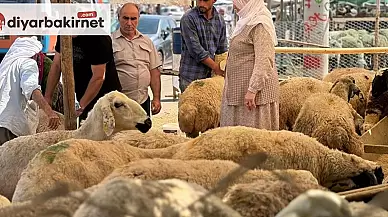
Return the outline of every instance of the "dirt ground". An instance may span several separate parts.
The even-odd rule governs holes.
[[[152,129],[163,130],[162,128],[164,124],[170,124],[172,123],[177,125],[178,123],[178,98],[174,100],[172,96],[173,95],[173,91],[172,82],[173,76],[163,75],[161,77],[161,103],[162,108],[159,114],[155,115],[151,117],[153,123],[152,124]],[[149,89],[149,93],[152,100],[152,92],[150,88]]]

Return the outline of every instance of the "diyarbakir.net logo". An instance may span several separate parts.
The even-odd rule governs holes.
[[[44,3],[40,4],[0,4],[0,35],[110,35],[111,17],[111,11],[110,4],[103,3],[95,4],[53,4]]]

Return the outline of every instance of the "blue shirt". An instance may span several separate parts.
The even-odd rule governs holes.
[[[214,60],[215,54],[221,54],[227,51],[226,25],[222,15],[221,16],[213,6],[213,17],[208,21],[203,14],[199,11],[198,6],[194,8],[189,10],[182,16],[180,24],[182,41],[182,48],[179,72],[181,77],[185,80],[190,81],[206,78],[211,76],[211,68],[201,62],[202,61],[209,57]]]

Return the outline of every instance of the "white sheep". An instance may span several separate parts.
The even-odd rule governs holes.
[[[20,177],[22,172],[26,167],[30,160],[40,151],[60,141],[72,138],[81,138],[99,141],[108,139],[114,133],[124,130],[138,130],[144,133],[148,131],[151,127],[151,121],[144,110],[140,105],[123,94],[116,91],[112,91],[99,99],[93,108],[89,113],[87,118],[79,129],[66,131],[52,131],[40,133],[32,135],[19,137],[5,143],[0,149],[0,194],[10,199],[12,198],[16,185]]]
[[[245,217],[253,216],[258,217],[262,217],[275,216],[280,211],[288,205],[288,203],[301,194],[308,190],[313,189],[328,190],[319,185],[317,181],[312,181],[308,179],[304,179],[301,177],[283,177],[281,172],[277,180],[268,181],[264,179],[254,181],[254,182],[242,184],[237,184],[231,187],[231,188],[223,198],[223,202],[225,203]]]
[[[366,160],[354,155],[331,149],[321,144],[315,139],[300,133],[285,131],[270,131],[240,126],[235,127],[225,127],[213,129],[196,138],[183,143],[170,146],[166,148],[152,149],[141,149],[126,144],[122,141],[94,141],[82,139],[70,139],[51,146],[34,157],[23,172],[15,190],[12,201],[16,202],[28,200],[52,187],[59,180],[68,182],[86,188],[99,183],[116,168],[137,160],[148,158],[165,158],[185,160],[196,160],[200,159],[215,160],[230,160],[238,163],[248,155],[264,151],[268,156],[266,160],[259,168],[264,169],[290,169],[310,171],[322,186],[334,191],[340,191],[380,184],[384,178],[381,166],[374,162]]]
[[[154,149],[155,148],[163,148],[188,141],[190,138],[169,133],[165,133],[159,130],[152,129],[146,133],[142,133],[138,131],[130,130],[122,131],[117,133],[112,136],[111,140],[122,141],[129,145],[140,148]]]
[[[223,160],[192,160],[188,161],[184,160],[168,159],[143,159],[141,160],[134,161],[117,168],[109,175],[104,178],[100,183],[104,183],[112,179],[119,177],[123,177],[136,179],[149,180],[178,179],[184,180],[190,183],[198,184],[208,190],[215,188],[219,181],[231,172],[241,166],[231,161]],[[318,186],[319,186],[317,179],[313,176],[311,172],[303,170],[278,170],[270,171],[257,169],[259,170],[250,170],[240,177],[229,183],[229,185],[238,184],[247,184],[259,180],[271,183],[280,179],[293,179],[300,183],[313,183]],[[226,188],[217,192],[215,196],[223,197],[227,190]]]
[[[207,196],[203,200],[199,201],[207,192],[205,189],[195,184],[176,179],[171,179],[155,181],[121,178],[116,178],[104,184],[93,192],[78,209],[72,217],[102,217],[125,216],[164,217],[206,217],[210,216],[215,217],[242,217],[239,213],[232,209],[222,202],[220,198],[211,195]]]
[[[41,217],[45,216],[56,217],[87,217],[85,216],[98,217],[141,216],[147,217],[182,216],[205,217],[209,216],[220,217],[242,217],[238,213],[223,203],[220,198],[210,195],[199,201],[207,192],[205,189],[195,184],[175,179],[154,181],[150,181],[120,178],[117,178],[102,184],[95,185],[87,189],[82,190],[74,186],[59,186],[27,201],[15,204],[0,209],[0,217]]]
[[[359,115],[347,101],[354,95],[354,89],[360,90],[355,87],[354,80],[346,77],[338,80],[334,85],[330,93],[320,93],[314,94],[307,98],[304,103],[297,118],[293,127],[293,132],[299,132],[317,139],[321,143],[331,148],[340,150],[344,152],[361,156],[364,154],[364,147],[359,135],[356,132],[360,132],[363,121],[362,117]]]
[[[366,203],[362,202],[349,202],[342,197],[337,194],[332,192],[314,189],[306,192],[300,195],[288,204],[289,205],[279,212],[275,217],[287,217],[291,216],[296,217],[323,217],[321,216],[329,217],[366,217],[364,216],[373,217],[384,217],[388,216],[388,212],[381,207],[375,204],[370,202]],[[384,198],[381,202],[385,204],[387,200]]]

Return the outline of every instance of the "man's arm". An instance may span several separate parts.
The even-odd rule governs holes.
[[[157,114],[160,112],[161,106],[160,100],[161,98],[161,75],[159,67],[162,66],[162,62],[158,54],[155,46],[152,41],[149,41],[149,45],[151,46],[150,59],[150,67],[149,65],[151,79],[150,80],[150,85],[153,95],[153,97],[151,107],[152,114]]]
[[[150,85],[153,95],[153,99],[155,99],[160,100],[161,98],[161,74],[159,69],[157,68],[150,70],[151,78]]]
[[[214,60],[210,58],[209,52],[204,49],[200,43],[199,38],[196,27],[193,21],[191,20],[190,20],[189,16],[185,16],[183,17],[182,17],[180,25],[181,29],[181,33],[183,40],[184,40],[191,58],[192,56],[198,63],[200,62],[206,65],[212,69],[212,70],[216,70],[217,66],[219,67],[214,61]]]
[[[61,56],[59,52],[55,51],[55,54],[53,62],[51,65],[50,71],[48,75],[46,86],[45,94],[45,98],[48,103],[51,104],[53,95],[56,87],[60,79],[61,71]]]
[[[92,77],[89,82],[86,90],[79,103],[80,103],[81,108],[83,108],[83,109],[96,97],[100,90],[103,84],[105,78],[106,64],[101,64],[99,65],[92,65],[91,68],[93,73]]]
[[[93,101],[98,94],[102,86],[105,79],[106,65],[113,57],[112,42],[110,36],[91,36],[87,38],[85,49],[85,55],[88,57],[86,58],[91,60],[91,67],[93,75],[89,82],[86,90],[84,94],[79,101],[81,108],[85,109],[84,108],[89,105],[90,102]]]
[[[31,61],[26,62],[21,66],[20,75],[21,80],[20,84],[22,91],[22,93],[26,98],[28,100],[32,99],[34,101],[38,104],[39,108],[43,109],[46,114],[50,119],[49,126],[52,129],[56,129],[59,124],[59,118],[45,99],[42,94],[40,84],[39,86],[38,80],[39,72],[38,67],[35,61],[32,58]],[[54,118],[56,120],[50,120]]]

